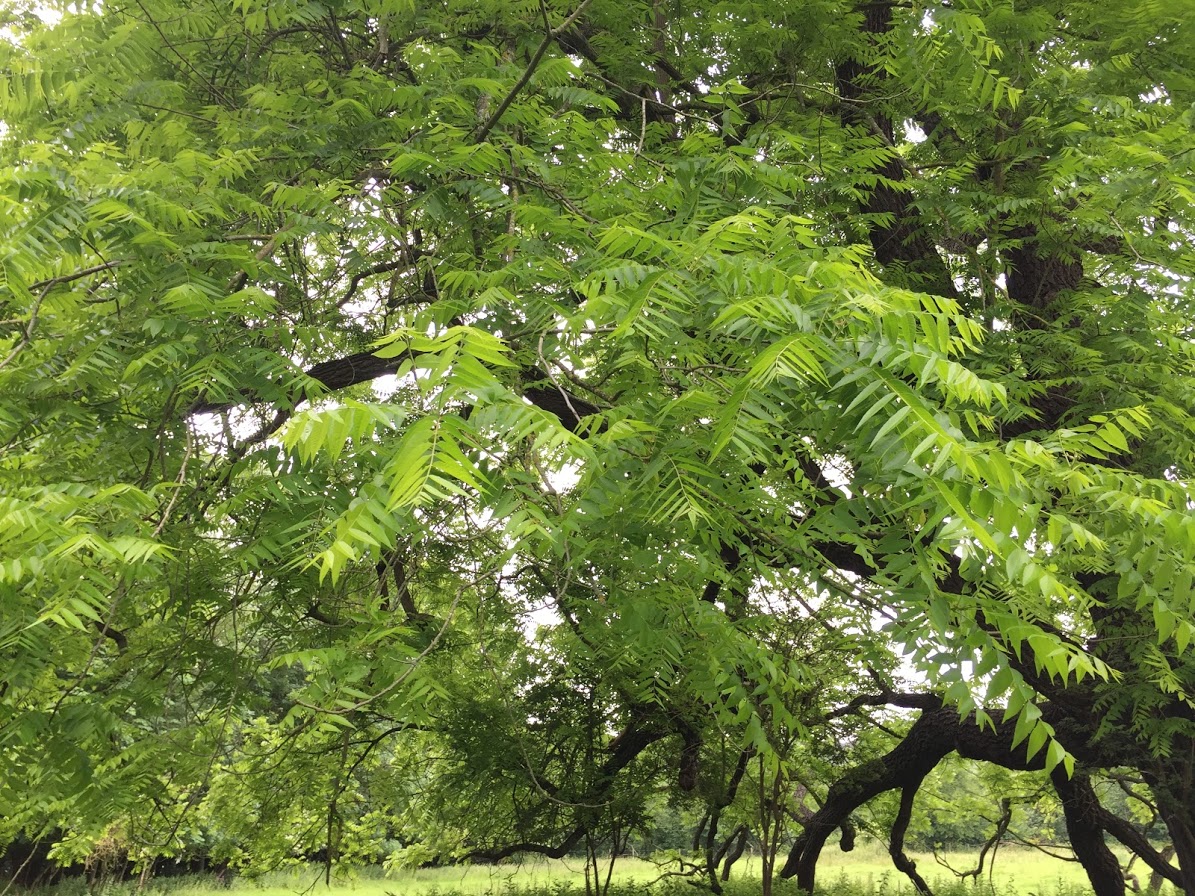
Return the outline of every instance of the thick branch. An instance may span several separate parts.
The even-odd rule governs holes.
[[[531,842],[519,842],[494,850],[476,850],[468,854],[470,860],[495,864],[514,855],[522,853],[530,853],[556,859],[562,858],[570,853],[583,838],[585,831],[584,827],[578,825],[558,844],[554,846]]]
[[[807,892],[814,891],[817,860],[830,833],[844,823],[857,808],[881,793],[903,787],[911,780],[922,780],[954,747],[960,721],[956,711],[948,707],[923,712],[902,741],[887,754],[851,769],[831,787],[821,808],[811,817],[791,850],[787,861],[780,873],[785,878],[796,876],[798,888]]]
[[[647,727],[639,723],[633,722],[610,743],[610,755],[602,765],[594,779],[594,786],[584,798],[582,803],[592,806],[600,803],[605,799],[617,773],[634,761],[647,747],[665,737],[669,732]],[[570,852],[582,839],[589,829],[585,821],[576,824],[569,834],[555,846],[531,842],[521,842],[507,845],[496,849],[477,849],[468,854],[468,858],[473,861],[483,861],[494,863],[519,853],[532,853],[554,858],[561,858]]]
[[[823,715],[823,721],[828,721],[857,713],[863,706],[893,706],[926,710],[934,710],[942,707],[941,698],[934,694],[910,692],[886,692],[876,695],[861,695],[854,698],[846,704]]]
[[[1027,759],[1023,748],[1013,749],[1013,723],[997,723],[993,728],[981,728],[970,718],[961,718],[954,707],[940,706],[924,711],[901,741],[888,754],[850,769],[832,785],[822,806],[807,822],[804,831],[796,841],[781,872],[782,877],[796,876],[798,888],[810,892],[814,890],[817,859],[830,833],[845,822],[855,810],[876,796],[890,790],[907,788],[911,782],[922,780],[945,756],[954,751],[967,758],[983,760],[1016,770],[1040,769],[1044,764],[1041,751],[1032,759]]]
[[[908,876],[917,891],[925,896],[932,896],[932,892],[924,878],[916,871],[916,863],[908,857],[904,850],[904,839],[910,822],[915,796],[924,778],[908,782],[902,789],[899,809],[890,832],[889,852],[896,868]]]
[[[1184,882],[1180,870],[1172,865],[1161,853],[1154,849],[1148,838],[1128,821],[1116,815],[1098,803],[1098,823],[1112,836],[1144,861],[1152,870],[1181,889]]]
[[[414,352],[391,358],[380,358],[368,350],[317,364],[305,370],[306,377],[316,381],[327,391],[335,391],[371,381],[380,377],[396,373],[404,360],[414,356]],[[554,415],[569,429],[576,429],[583,417],[598,412],[597,406],[580,398],[563,393],[559,388],[529,385],[521,393],[533,404]],[[255,400],[253,395],[246,393],[241,402],[225,401],[216,402],[200,401],[191,406],[188,414],[215,413],[230,410],[239,404]],[[549,379],[534,369],[529,369],[523,372],[527,378],[542,382]],[[295,398],[296,404],[308,398],[304,393]]]

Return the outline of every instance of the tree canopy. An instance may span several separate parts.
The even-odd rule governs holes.
[[[779,824],[801,822],[783,873],[811,889],[821,845],[868,799],[899,790],[889,838],[896,865],[920,880],[902,850],[917,787],[948,753],[1052,777],[1073,846],[1101,896],[1125,891],[1106,832],[1195,895],[1195,514],[1195,357],[1191,255],[1195,190],[1195,6],[1187,0],[1094,4],[1080,0],[412,2],[405,0],[136,0],[87,5],[9,2],[0,34],[0,673],[0,842],[49,836],[63,861],[85,857],[115,828],[140,861],[196,850],[238,864],[322,853],[328,862],[370,857],[379,837],[400,841],[410,860],[565,852],[622,837],[661,789],[705,800],[700,837],[712,886],[744,779],[755,780],[756,824],[776,856]],[[1104,807],[1089,780],[1099,770],[1129,771],[1176,851],[1174,870],[1131,820]],[[884,705],[918,712],[907,732],[877,748],[865,713]]]

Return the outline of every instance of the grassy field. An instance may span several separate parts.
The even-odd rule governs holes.
[[[563,860],[423,869],[384,876],[376,869],[366,869],[356,876],[333,879],[333,896],[483,896],[497,894],[529,896],[565,896],[585,891],[583,862]],[[998,853],[994,869],[974,884],[962,885],[930,855],[914,855],[919,869],[939,896],[961,896],[965,894],[1005,896],[1087,896],[1091,890],[1080,867],[1031,850],[1005,847]],[[818,896],[894,896],[913,892],[906,877],[893,869],[887,856],[878,846],[862,847],[849,854],[827,850],[819,866]],[[223,889],[207,878],[161,879],[151,882],[148,893],[176,896],[317,896],[328,891],[318,870],[307,868],[269,874],[253,880],[241,877]],[[623,859],[616,863],[610,896],[644,896],[648,884],[661,878],[661,867],[640,859]],[[728,896],[748,896],[759,891],[759,864],[745,860],[737,865]],[[700,892],[689,886],[664,884],[651,889],[666,896]],[[944,855],[956,869],[974,865],[974,853]],[[792,896],[796,889],[787,884],[776,889],[778,896]],[[58,896],[73,896],[64,884]],[[1137,868],[1144,886],[1148,873]],[[119,888],[133,894],[131,884]]]
[[[545,890],[565,882],[584,883],[582,862],[533,862],[518,866],[477,866],[466,868],[425,869],[404,874],[385,881],[359,881],[354,885],[362,896],[384,896],[385,890],[397,896],[421,896],[432,890],[454,890],[468,896],[479,896],[514,886]],[[981,891],[1009,896],[1028,894],[1086,894],[1091,890],[1079,865],[1057,860],[1036,851],[1009,848],[998,855],[994,874],[981,878]],[[913,892],[907,878],[893,868],[889,856],[878,848],[861,848],[849,854],[827,851],[819,864],[819,890],[828,896],[841,893],[862,894],[903,894]],[[614,880],[621,882],[648,883],[661,877],[661,869],[648,861],[624,858],[615,865]],[[939,866],[932,855],[914,855],[919,870],[937,890],[958,880],[948,869]],[[758,880],[760,872],[758,861],[744,860],[734,867],[734,878]],[[956,869],[974,867],[974,854],[957,854],[944,856]],[[286,896],[281,892],[262,896]]]

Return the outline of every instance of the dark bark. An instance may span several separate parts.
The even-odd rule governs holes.
[[[888,790],[902,790],[901,808],[891,831],[890,852],[897,868],[907,874],[921,893],[929,893],[911,861],[903,854],[903,840],[916,791],[927,774],[950,752],[1022,772],[1044,768],[1043,751],[1028,759],[1023,743],[1013,746],[1014,725],[1011,721],[981,728],[971,719],[961,719],[954,708],[941,706],[923,711],[903,739],[887,754],[850,770],[832,786],[822,807],[808,819],[805,830],[795,843],[780,876],[797,878],[798,887],[811,893],[816,883],[816,862],[831,831],[868,800]],[[1101,806],[1086,776],[1081,770],[1072,781],[1060,766],[1051,776],[1062,800],[1073,847],[1099,896],[1123,896],[1124,882],[1117,860],[1104,841],[1104,830],[1110,829],[1123,836],[1133,850],[1144,847],[1140,835]],[[1155,868],[1161,860],[1152,850],[1142,856]]]
[[[678,772],[678,787],[684,792],[689,793],[693,791],[697,784],[700,767],[700,752],[702,744],[702,740],[699,732],[687,723],[681,723],[679,727],[682,739],[682,747]]]
[[[410,358],[411,354],[390,358],[380,358],[371,352],[365,351],[322,362],[307,369],[304,375],[319,383],[328,392],[336,391],[396,373],[403,362]],[[524,371],[524,380],[527,384],[521,392],[531,403],[555,416],[569,429],[575,430],[584,417],[598,412],[599,408],[592,403],[566,392],[554,385],[547,387],[541,384],[551,379],[533,368]],[[189,409],[187,414],[218,413],[258,400],[247,392],[239,402],[223,401],[214,402],[203,400],[197,401]],[[308,399],[307,394],[298,394],[292,401],[297,404]]]
[[[720,879],[723,883],[729,880],[732,867],[742,856],[745,850],[748,836],[748,829],[746,825],[741,825],[727,840],[723,847],[724,857]]]
[[[597,413],[600,409],[593,404],[563,391],[556,387],[528,386],[523,388],[522,393],[532,404],[556,416],[567,429],[576,430],[584,417]]]
[[[1151,875],[1148,885],[1150,893],[1159,893],[1167,875],[1156,869]],[[1165,848],[1160,855],[1163,861],[1168,864],[1170,859],[1174,856],[1174,852],[1173,844]]]
[[[852,58],[841,61],[836,67],[837,90],[844,101],[841,105],[843,123],[870,133],[893,150],[888,158],[873,171],[877,181],[862,204],[862,211],[874,217],[869,236],[876,258],[893,274],[899,274],[905,285],[952,298],[958,294],[950,272],[911,204],[906,182],[906,172],[895,150],[895,133],[891,120],[884,115],[880,103],[886,78],[883,71]],[[862,3],[858,8],[863,18],[863,32],[869,36],[884,34],[892,28],[892,15],[896,3],[890,0]]]
[[[711,818],[712,811],[707,809],[701,818],[696,828],[694,829],[691,846],[691,851],[696,854],[701,848],[704,832]]]
[[[1017,324],[1027,329],[1037,329],[1054,318],[1050,308],[1062,293],[1076,289],[1082,284],[1083,266],[1076,257],[1065,258],[1050,254],[1038,244],[1036,230],[1023,226],[1017,233],[1020,243],[1005,250],[1005,257],[1009,270],[1006,278],[1008,293],[1013,300],[1036,313],[1022,318]]]
[[[364,351],[319,363],[307,369],[305,375],[321,384],[326,391],[334,391],[376,379],[382,376],[396,373],[404,358],[379,358],[371,352]],[[194,403],[188,410],[189,415],[229,411],[241,404],[252,403],[261,399],[247,391],[239,401],[212,401],[202,398]],[[308,396],[301,393],[293,397],[293,405],[307,400]]]
[[[618,773],[628,766],[648,747],[669,734],[666,730],[655,728],[644,722],[632,723],[614,739],[609,748],[609,756],[599,769],[592,788],[579,802],[594,805],[604,801]],[[494,849],[477,849],[468,854],[469,860],[493,863],[520,853],[531,853],[553,858],[561,858],[570,853],[584,838],[591,828],[583,821],[576,824],[564,837],[554,844],[526,841],[510,844]]]
[[[357,384],[370,381],[384,375],[394,374],[407,357],[379,358],[371,352],[359,352],[354,354],[316,364],[306,371],[306,375],[320,383],[329,391],[335,391]]]
[[[425,621],[427,616],[420,613],[415,605],[409,589],[406,568],[397,551],[393,551],[375,566],[379,582],[379,592],[391,613],[400,607],[408,621]],[[391,595],[388,580],[388,572],[393,578],[395,594]]]
[[[1148,838],[1128,821],[1114,814],[1100,805],[1099,821],[1104,830],[1145,862],[1151,869],[1153,874],[1161,877],[1183,889],[1184,885],[1181,871],[1169,864],[1169,856],[1154,849]],[[1173,848],[1168,851],[1173,855]]]
[[[926,896],[932,896],[932,892],[924,878],[917,871],[915,862],[908,857],[904,850],[904,838],[910,822],[915,796],[924,779],[907,782],[901,790],[901,797],[898,813],[890,831],[889,852],[895,867],[907,875],[917,892]]]
[[[1042,704],[1063,743],[1072,754],[1092,767],[1130,766],[1145,773],[1158,800],[1168,803],[1163,813],[1182,871],[1164,872],[1195,896],[1195,795],[1189,782],[1195,779],[1195,750],[1175,749],[1166,762],[1155,757],[1147,741],[1124,731],[1101,731],[1100,700],[1103,682],[1058,682],[1041,673],[1031,650],[1023,649],[1007,650],[1008,660],[1041,695]],[[999,249],[1006,268],[1007,293],[1019,308],[1011,318],[1015,330],[1040,331],[1077,328],[1082,322],[1069,318],[1067,295],[1085,286],[1083,252],[1115,250],[1115,246],[1094,247],[1086,235],[1077,232],[1068,246],[1055,234],[1047,240],[1039,229],[1052,222],[1048,217],[1034,221],[1004,220],[1006,237]],[[878,182],[861,204],[861,211],[878,217],[869,234],[877,258],[895,277],[895,282],[953,295],[953,284],[925,221],[913,206],[906,188],[911,179],[894,154],[875,170]],[[885,73],[862,53],[859,59],[843,59],[836,68],[842,121],[886,144],[894,142],[892,119],[885,117]],[[1072,800],[1072,819],[1085,867],[1110,892],[1123,890],[1123,882],[1114,883],[1102,838],[1105,827],[1144,849],[1129,827],[1118,825],[1109,812],[1092,821],[1083,808],[1095,811],[1078,784],[1064,786]],[[1103,591],[1112,597],[1090,611],[1096,635],[1085,647],[1121,671],[1134,669],[1134,660],[1124,652],[1122,634],[1137,627],[1140,615],[1132,602],[1116,599],[1116,581]],[[1077,412],[1082,387],[1075,384],[1042,380],[1040,393],[1032,400],[1032,414],[1002,426],[1001,437],[1010,439],[1056,429]],[[863,38],[878,47],[880,36],[891,30],[896,2],[879,0],[858,5]],[[877,571],[850,544],[817,544],[817,549],[829,564],[871,579]],[[992,762],[1021,761],[992,741],[972,736],[970,745],[958,746]],[[946,592],[962,593],[971,586],[949,573],[939,585]],[[1153,710],[1180,719],[1190,709],[1174,699],[1167,707]],[[936,141],[949,131],[927,117],[927,134]],[[808,867],[809,859],[794,852],[786,872]],[[1017,177],[1032,180],[1037,161],[1021,163]],[[1060,219],[1067,212],[1061,208],[1043,213]],[[1001,633],[978,618],[979,623],[998,639]],[[977,178],[988,178],[990,166],[981,166]],[[1150,867],[1164,865],[1154,851]]]
[[[1181,883],[1174,881],[1187,896],[1195,896],[1195,805],[1188,801],[1183,801],[1170,792],[1171,786],[1169,781],[1164,785],[1150,785],[1158,801],[1158,809],[1170,835],[1173,848],[1179,864],[1179,876]],[[1190,789],[1191,774],[1188,767],[1186,778],[1187,790]],[[1174,879],[1167,874],[1168,879]]]
[[[911,781],[919,782],[955,747],[956,733],[960,726],[957,712],[948,707],[923,712],[903,740],[886,755],[851,769],[831,787],[822,806],[807,822],[804,830],[795,843],[781,872],[781,878],[796,877],[798,888],[810,892],[814,890],[817,860],[829,835],[846,821],[857,808],[881,793],[904,786]]]
[[[749,761],[756,754],[752,748],[740,752],[737,762],[725,789],[712,804],[707,815],[708,825],[705,829],[705,843],[704,850],[706,875],[712,891],[717,894],[722,892],[717,870],[723,854],[717,848],[717,836],[722,813],[734,800],[745,774]],[[695,836],[695,845],[700,842]]]
[[[468,854],[469,860],[494,864],[519,853],[529,853],[556,859],[566,857],[582,840],[585,833],[585,827],[577,826],[555,845],[551,845],[535,842],[518,842],[493,850],[474,850]]]
[[[965,881],[969,876],[976,883],[983,872],[988,853],[995,849],[1005,836],[1012,819],[1012,801],[1006,797],[1000,801],[1001,814],[992,835],[982,844],[975,868],[962,872],[955,872],[960,879]]]
[[[1070,779],[1062,768],[1056,768],[1050,777],[1062,801],[1068,835],[1072,848],[1087,874],[1096,896],[1124,896],[1126,890],[1124,877],[1117,858],[1105,842],[1101,818],[1103,810],[1087,776],[1079,771]]]

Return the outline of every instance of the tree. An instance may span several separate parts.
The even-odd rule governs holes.
[[[416,817],[396,769],[434,781],[427,743],[463,759],[479,801],[421,822],[442,855],[562,854],[637,812],[666,761],[693,787],[706,728],[738,732],[742,749],[776,757],[774,732],[893,697],[897,652],[928,682],[910,738],[932,729],[943,755],[968,738],[1016,766],[1048,768],[1066,803],[1072,838],[1100,894],[1124,891],[1102,839],[1114,826],[1085,782],[1091,769],[1133,768],[1150,789],[1178,857],[1180,887],[1195,894],[1193,578],[1191,289],[1192,19],[1185,4],[982,0],[915,4],[638,2],[414,4],[384,0],[188,2],[141,0],[127,7],[10,5],[3,47],[0,412],[3,471],[0,711],[8,765],[0,777],[4,836],[64,836],[81,851],[115,821],[141,819],[146,856],[171,853],[195,811],[248,820],[274,845],[230,835],[228,859],[322,852],[331,863],[372,804]],[[766,632],[778,600],[834,634],[845,680],[821,695],[843,703],[802,716],[810,666],[776,657]],[[816,850],[807,827],[799,884],[811,887]],[[221,812],[228,775],[255,783]],[[542,640],[527,635],[536,608],[551,610]],[[317,784],[298,800],[283,775]]]

